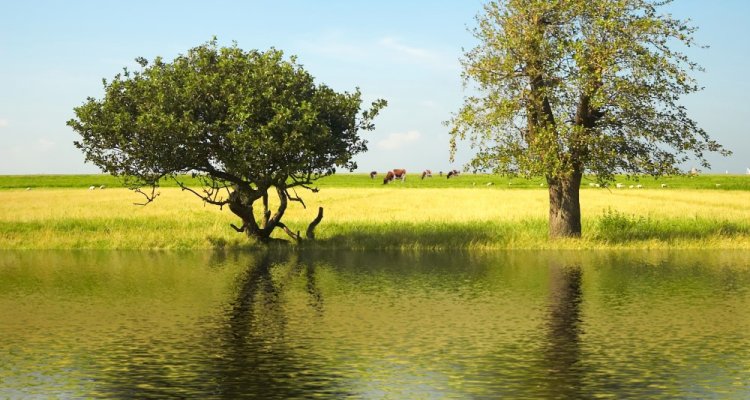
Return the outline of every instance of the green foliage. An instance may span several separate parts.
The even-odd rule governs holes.
[[[598,229],[599,237],[606,239],[629,237],[638,231],[639,226],[643,226],[647,225],[649,221],[644,217],[629,216],[609,208],[604,213],[598,222]]]
[[[597,221],[597,227],[594,239],[607,243],[620,244],[631,242],[650,240],[660,240],[668,243],[677,240],[698,240],[708,237],[722,238],[743,237],[750,235],[750,225],[744,221],[721,220],[702,218],[690,218],[667,220],[659,220],[644,216],[628,215],[609,208]]]
[[[586,172],[594,174],[601,183],[612,181],[617,173],[660,175],[680,173],[676,166],[694,156],[705,168],[708,164],[703,154],[709,150],[729,154],[689,117],[678,98],[700,89],[689,73],[701,69],[678,49],[695,46],[693,35],[696,29],[670,15],[659,14],[658,7],[670,1],[629,0],[502,0],[489,2],[477,19],[478,25],[474,32],[480,44],[465,54],[463,77],[467,85],[475,85],[476,93],[466,98],[463,107],[450,120],[452,153],[460,140],[467,140],[478,150],[470,165],[475,169],[490,169],[498,173],[531,176],[564,177]]]
[[[297,186],[306,187],[321,177],[333,174],[337,167],[354,170],[353,156],[366,150],[366,141],[359,137],[359,130],[374,130],[372,120],[386,103],[382,99],[373,103],[371,109],[360,113],[361,96],[359,91],[339,93],[313,79],[293,57],[286,61],[281,50],[244,51],[236,46],[219,48],[215,39],[168,62],[157,57],[152,63],[143,58],[136,59],[143,70],[132,72],[127,70],[104,82],[104,99],[91,98],[74,110],[77,117],[67,122],[82,138],[74,144],[85,153],[86,159],[112,175],[124,177],[128,186],[139,191],[142,186],[156,187],[165,178],[171,178],[209,203],[222,206],[228,204],[255,236],[267,237],[283,216],[286,200],[302,200],[287,191]],[[250,219],[253,202],[262,198],[266,202],[270,187],[274,187],[284,203],[273,218],[267,217],[258,224]],[[197,177],[202,187],[193,189],[184,182],[185,173]],[[144,192],[148,201],[153,200],[157,192]]]

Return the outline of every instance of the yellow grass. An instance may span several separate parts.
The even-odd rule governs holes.
[[[245,239],[230,228],[229,223],[239,223],[229,210],[203,204],[196,196],[173,188],[164,188],[156,201],[144,207],[132,204],[142,200],[141,196],[125,189],[86,190],[80,189],[0,190],[0,248],[209,248],[221,244],[244,244]],[[303,230],[314,217],[318,206],[325,207],[325,216],[319,228],[319,239],[324,241],[336,235],[345,235],[347,230],[357,231],[385,225],[417,227],[429,232],[431,226],[473,225],[478,230],[484,223],[518,225],[518,231],[523,231],[525,225],[543,226],[547,217],[547,192],[543,189],[514,190],[487,188],[461,189],[404,189],[328,188],[316,194],[300,193],[307,202],[307,210],[293,202],[283,220],[294,229]],[[724,221],[746,225],[750,219],[750,192],[739,191],[685,190],[653,189],[649,190],[581,190],[584,239],[579,241],[550,241],[535,231],[525,235],[521,232],[512,240],[484,243],[476,247],[572,248],[617,247],[701,247],[705,245],[730,248],[750,248],[750,238],[745,234],[680,239],[665,241],[653,237],[631,243],[604,243],[591,237],[597,222],[608,209],[636,218],[642,217],[657,221]],[[455,238],[460,248],[461,236]]]

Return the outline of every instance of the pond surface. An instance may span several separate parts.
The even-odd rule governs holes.
[[[303,253],[121,252],[0,252],[0,398],[54,397],[65,398],[344,398],[750,398],[750,252],[713,251],[697,252],[577,252],[403,253],[338,252]]]

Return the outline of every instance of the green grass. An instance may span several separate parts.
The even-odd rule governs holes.
[[[282,243],[281,246],[298,246],[304,248],[372,250],[457,250],[540,249],[667,248],[748,248],[750,244],[750,222],[704,218],[666,219],[660,220],[642,217],[627,216],[614,211],[584,220],[583,238],[551,241],[547,239],[547,221],[543,219],[529,219],[513,222],[506,221],[488,222],[475,221],[463,222],[425,222],[415,223],[399,221],[383,223],[350,223],[334,222],[320,225],[316,233],[319,240],[297,243]],[[31,249],[162,249],[182,250],[204,248],[239,249],[257,247],[255,243],[223,226],[207,232],[203,221],[129,220],[69,219],[46,223],[32,222],[0,222],[0,248]],[[61,238],[56,241],[40,239],[40,233],[42,238]],[[164,231],[164,235],[144,234]]]
[[[525,179],[521,178],[512,178],[495,175],[465,173],[456,178],[439,177],[436,172],[433,178],[420,179],[420,173],[409,174],[405,182],[395,181],[387,185],[382,184],[383,173],[371,180],[367,174],[352,174],[342,173],[320,179],[315,185],[321,188],[464,188],[478,187],[503,188],[537,188],[544,185],[544,179],[540,178]],[[622,183],[627,187],[639,184],[647,188],[660,188],[662,184],[666,184],[668,188],[683,189],[750,190],[750,175],[700,175],[695,177],[685,176],[663,177],[656,179],[652,177],[628,178],[624,176],[617,176],[616,183]],[[122,181],[118,178],[105,174],[95,175],[0,175],[0,189],[51,188],[87,188],[91,186],[122,187]],[[585,177],[581,189],[607,190],[588,186],[594,182],[592,177]],[[162,187],[177,187],[173,180],[166,180],[161,183]],[[187,182],[194,185],[198,184],[197,180],[187,177]],[[610,186],[613,191],[615,185]]]
[[[639,180],[644,189],[592,188],[585,182],[581,193],[583,236],[580,240],[549,240],[547,236],[547,193],[537,180],[510,179],[497,176],[467,174],[451,180],[437,177],[423,180],[414,177],[387,185],[362,174],[341,174],[319,180],[321,191],[316,194],[301,192],[309,208],[304,209],[297,203],[291,204],[283,220],[294,230],[303,230],[312,219],[318,206],[325,207],[325,217],[316,230],[317,240],[298,246],[332,249],[534,249],[649,248],[725,248],[750,249],[750,177],[722,175]],[[255,245],[244,236],[233,231],[228,225],[239,221],[228,210],[205,205],[193,195],[175,188],[164,188],[157,200],[145,207],[133,206],[143,198],[128,190],[116,189],[117,179],[104,175],[61,175],[57,176],[0,176],[0,230],[0,249],[172,249],[247,248]],[[110,189],[90,191],[85,189],[92,185],[105,185]],[[276,237],[287,239],[283,232],[277,231]],[[618,179],[628,187],[632,182]]]

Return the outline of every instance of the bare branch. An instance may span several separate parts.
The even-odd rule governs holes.
[[[142,191],[140,187],[138,188],[133,189],[135,193],[138,193],[143,195],[146,199],[147,200],[143,203],[132,203],[135,205],[144,206],[148,204],[153,201],[156,197],[158,197],[160,193],[156,191],[156,186],[152,186],[151,194],[146,193]]]
[[[307,239],[314,240],[315,236],[314,235],[314,230],[316,226],[320,223],[323,217],[323,207],[319,207],[318,214],[314,220],[310,223],[307,229],[306,234]]]
[[[230,199],[222,200],[218,201],[214,195],[214,189],[203,189],[204,194],[202,194],[184,184],[183,182],[177,181],[176,182],[183,192],[186,190],[194,194],[203,200],[204,202],[215,205],[222,206],[230,203]],[[218,193],[218,187],[217,190]]]
[[[289,236],[298,241],[302,240],[301,239],[299,232],[295,234],[295,233],[288,228],[284,223],[280,222],[278,222],[276,226],[284,230]]]
[[[306,206],[304,202],[298,195],[296,192],[296,190],[292,189],[294,191],[295,197],[292,197],[286,188],[284,191],[287,197],[290,201],[296,201],[301,203],[304,209],[306,209]]]
[[[233,224],[230,223],[230,226],[238,232],[241,233],[245,231],[247,227],[247,224],[244,224],[240,227],[239,228]]]

